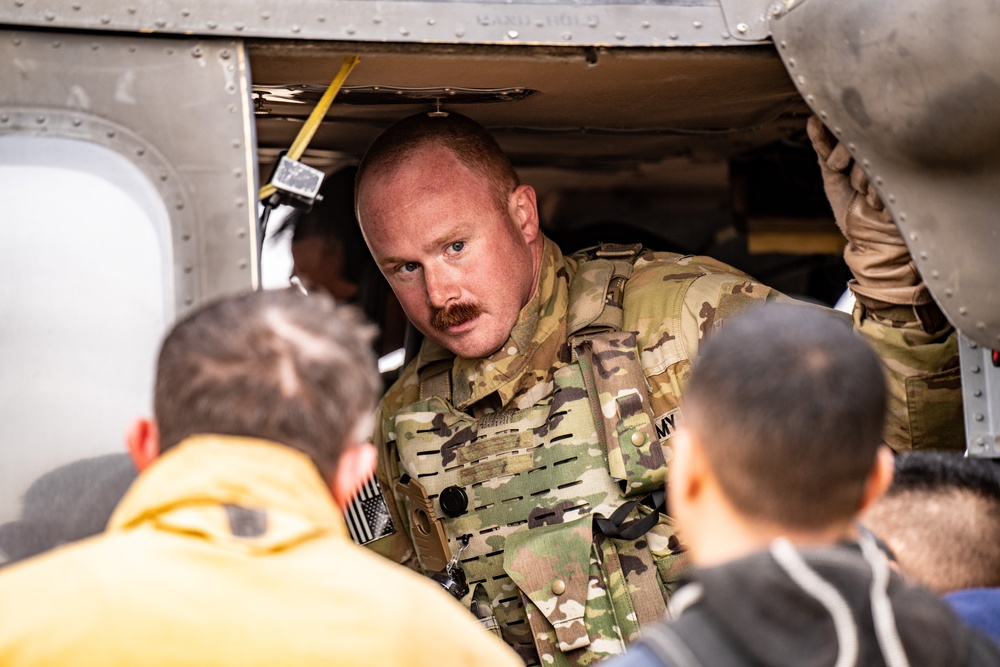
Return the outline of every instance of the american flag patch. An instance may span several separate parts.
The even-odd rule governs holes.
[[[372,476],[349,503],[345,511],[345,517],[352,540],[359,545],[364,545],[378,539],[395,533],[395,527],[392,521],[378,481]]]

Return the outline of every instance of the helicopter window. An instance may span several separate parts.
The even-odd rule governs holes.
[[[52,546],[68,538],[58,524],[71,533],[89,519],[72,513],[80,511],[87,490],[106,481],[101,476],[128,463],[124,458],[124,433],[132,417],[151,412],[152,371],[159,339],[173,317],[173,266],[167,210],[153,185],[132,163],[117,153],[95,144],[64,138],[0,136],[0,190],[5,206],[0,225],[0,363],[5,378],[0,387],[0,560],[21,558],[23,549]],[[53,483],[47,491],[44,478]]]

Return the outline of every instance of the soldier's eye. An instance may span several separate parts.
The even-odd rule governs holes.
[[[464,249],[464,242],[460,241],[452,243],[449,247],[450,250],[455,253],[460,252]]]
[[[419,268],[419,264],[415,262],[407,262],[400,267],[399,271],[402,273],[410,273],[414,272]]]

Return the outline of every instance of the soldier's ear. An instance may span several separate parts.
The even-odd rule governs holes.
[[[158,429],[156,422],[147,418],[138,418],[133,421],[126,434],[126,445],[131,458],[137,470],[141,472],[160,456],[160,441]]]
[[[683,515],[689,504],[700,496],[704,482],[703,476],[704,470],[703,454],[696,436],[691,430],[681,426],[670,441],[673,453],[669,463],[668,474],[668,504],[674,516]]]
[[[521,184],[511,194],[508,199],[509,215],[518,227],[526,241],[529,244],[536,240],[539,234],[539,223],[536,194],[532,186]]]

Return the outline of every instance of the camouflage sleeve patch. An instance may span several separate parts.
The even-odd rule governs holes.
[[[694,358],[701,343],[708,338],[721,326],[727,318],[742,311],[755,304],[760,304],[772,297],[779,294],[772,289],[748,279],[744,280],[732,275],[714,273],[692,282],[686,293],[680,334],[686,345],[690,358]]]

